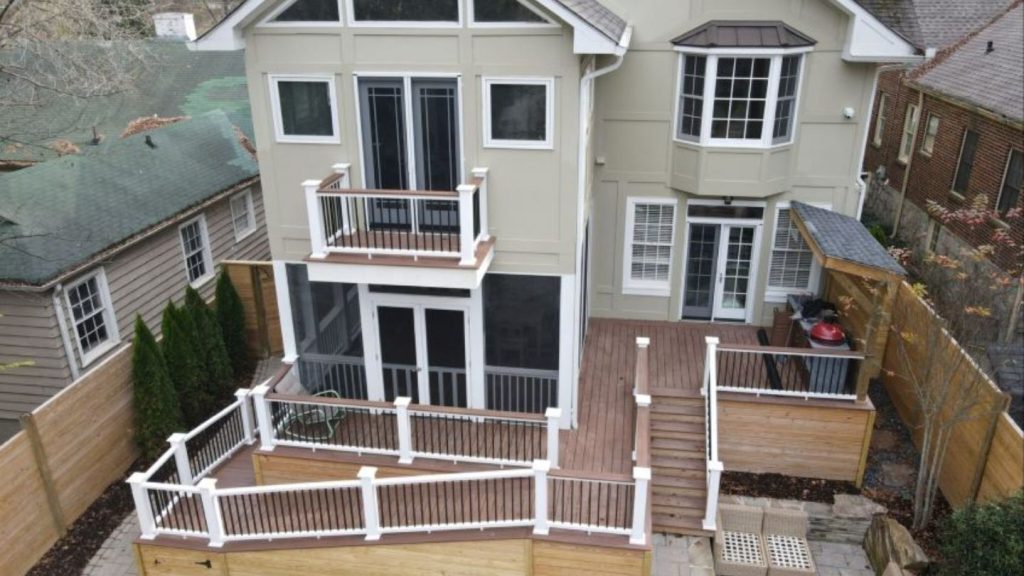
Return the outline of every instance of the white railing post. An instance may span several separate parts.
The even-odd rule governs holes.
[[[476,167],[472,169],[473,176],[480,179],[479,190],[480,197],[479,204],[479,211],[481,238],[482,241],[486,241],[490,238],[489,229],[488,206],[488,188],[489,168]]]
[[[209,540],[209,546],[214,547],[221,547],[224,543],[224,529],[219,502],[215,493],[217,479],[211,478],[204,478],[198,484],[199,490],[204,512]]]
[[[173,433],[167,440],[171,447],[174,453],[174,457],[180,483],[190,487],[193,483],[193,478],[187,452],[186,439],[186,434],[182,433]]]
[[[724,467],[722,463],[718,461],[712,461],[708,463],[707,480],[707,494],[705,515],[702,522],[703,529],[709,531],[714,531],[716,528],[716,519],[720,485],[720,478]]]
[[[239,408],[241,415],[243,431],[246,445],[252,445],[255,441],[254,435],[253,416],[249,399],[249,389],[240,389],[235,392],[235,396],[239,404]]]
[[[652,397],[648,394],[634,394],[634,397],[636,405],[637,415],[641,409],[649,409],[652,402]],[[636,462],[638,456],[637,451],[640,431],[639,428],[634,432],[634,444],[632,456],[633,461]]]
[[[472,198],[478,187],[467,184],[462,184],[457,187],[459,212],[460,266],[471,266],[475,264],[475,239],[473,235],[473,219]]]
[[[332,166],[332,171],[336,174],[340,176],[337,182],[337,188],[342,190],[351,188],[351,163],[337,163]],[[347,235],[352,233],[350,213],[349,212],[349,203],[348,199],[343,199],[341,212],[342,216],[342,233]]]
[[[408,408],[411,403],[411,397],[397,397],[394,402],[395,407],[399,448],[399,463],[404,464],[409,464],[413,462],[411,431],[411,421]]]
[[[364,516],[364,525],[366,532],[366,540],[370,541],[379,540],[381,536],[377,493],[374,482],[376,475],[377,467],[363,466],[358,472],[357,477],[360,481],[361,485],[361,494]]]
[[[548,407],[545,413],[547,421],[547,448],[546,459],[549,463],[551,468],[559,468],[559,440],[560,422],[562,415],[562,409],[555,407]]]
[[[268,403],[266,398],[269,388],[266,384],[262,384],[252,389],[252,395],[254,408],[260,437],[260,451],[271,451],[275,448],[276,442],[274,437],[273,426]]]
[[[535,517],[533,533],[539,535],[547,535],[549,532],[548,503],[548,474],[551,467],[549,462],[545,460],[535,460],[533,464],[535,487],[534,491],[535,497]]]
[[[649,488],[652,473],[650,468],[646,467],[634,467],[633,471],[633,475],[635,483],[634,492],[632,525],[630,536],[630,544],[637,545],[642,545],[646,544],[647,536],[646,532],[647,524],[647,508]]]
[[[715,351],[720,340],[716,337],[708,336],[705,337],[706,345],[706,352],[701,394],[706,396],[708,389],[708,385],[710,377],[711,364],[715,358]]]
[[[308,216],[309,227],[311,246],[311,257],[319,259],[325,258],[327,254],[326,247],[326,234],[322,215],[320,207],[320,200],[318,192],[320,183],[318,180],[305,180],[302,185],[304,189]]]
[[[155,522],[153,516],[152,509],[143,484],[147,479],[146,474],[142,472],[135,472],[128,479],[131,489],[133,499],[137,513],[141,534],[141,538],[145,540],[151,540],[155,538]]]
[[[707,353],[705,364],[705,380],[707,411],[708,422],[706,424],[707,429],[708,455],[709,461],[718,461],[717,414],[717,347],[719,343],[718,337],[706,337]]]

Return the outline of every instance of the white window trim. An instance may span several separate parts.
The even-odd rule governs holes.
[[[937,138],[938,132],[941,125],[941,116],[929,111],[925,119],[924,131],[922,135],[922,140],[920,148],[920,153],[927,157],[931,157],[934,151],[934,145]],[[936,130],[930,147],[928,145],[929,127],[931,123],[932,119],[936,120]]]
[[[73,282],[66,285],[64,289],[64,299],[69,320],[69,337],[74,340],[79,357],[81,367],[85,367],[118,345],[121,340],[107,280],[104,269],[101,267],[96,270],[78,278]],[[96,279],[97,288],[104,308],[102,313],[104,322],[108,333],[108,340],[88,352],[83,351],[82,344],[77,332],[77,324],[72,311],[72,305],[70,299],[70,290],[92,278]]]
[[[525,0],[518,0],[516,1],[545,20],[545,22],[477,22],[475,18],[475,3],[479,0],[465,0],[467,4],[468,14],[468,26],[472,28],[558,28],[562,27],[547,15]]]
[[[484,76],[482,80],[483,118],[483,148],[518,149],[537,149],[550,150],[554,148],[555,98],[555,78],[549,77]],[[537,85],[544,86],[546,90],[545,137],[544,141],[520,140],[505,140],[493,138],[491,132],[491,88],[493,84],[506,85]]]
[[[341,27],[344,13],[343,6],[343,0],[337,0],[339,19],[338,21],[301,21],[275,22],[274,19],[283,12],[300,0],[291,0],[282,4],[256,25],[260,28],[337,28]]]
[[[196,217],[184,222],[178,226],[178,242],[181,250],[186,279],[191,287],[196,288],[206,283],[215,277],[210,241],[205,214],[201,214]],[[202,252],[206,269],[206,274],[194,280],[189,281],[189,275],[186,249],[181,234],[182,229],[196,222],[199,222],[200,235],[203,242]]]
[[[256,230],[255,208],[251,190],[246,190],[229,198],[229,205],[234,233],[235,241],[238,242],[253,234]],[[247,217],[247,224],[245,228],[241,229],[237,228],[237,220],[235,212],[235,202],[240,200],[243,204]]]
[[[770,243],[767,249],[767,275],[765,279],[765,302],[786,302],[788,295],[811,293],[815,292],[820,284],[822,267],[812,249],[812,264],[807,287],[803,289],[773,286],[769,285],[771,273],[771,255],[775,248],[775,236],[779,222],[779,211],[783,209],[791,209],[791,201],[784,201],[776,204],[774,210],[774,217]],[[832,210],[832,205],[828,203],[822,203],[808,202],[809,205],[828,210]]]
[[[462,28],[465,21],[465,15],[464,0],[457,0],[458,10],[458,21],[364,21],[356,20],[354,13],[354,0],[347,0],[345,3],[346,22],[349,27],[357,28],[361,27],[368,28]]]
[[[799,124],[799,113],[807,64],[806,54],[813,50],[809,47],[790,49],[705,48],[675,47],[679,55],[677,61],[673,125],[671,131],[673,141],[677,143],[710,148],[772,149],[790,146],[795,142]],[[711,138],[711,123],[714,105],[714,86],[717,75],[717,59],[723,57],[771,58],[761,139]],[[701,133],[698,139],[681,138],[679,132],[681,109],[680,105],[683,76],[683,66],[685,55],[706,56],[706,64],[702,102]],[[773,142],[772,136],[778,98],[778,88],[783,56],[802,55],[789,137],[785,141]]]
[[[627,295],[666,297],[671,296],[671,287],[673,278],[677,224],[679,219],[679,202],[675,199],[660,197],[628,197],[626,201],[626,214],[623,241],[622,284],[622,294]],[[673,214],[668,274],[666,281],[634,280],[631,275],[633,236],[635,224],[635,208],[637,204],[657,204],[673,206]]]
[[[335,76],[331,74],[270,74],[268,77],[270,89],[270,95],[276,143],[329,144],[340,144],[341,140],[338,116],[338,106]],[[298,135],[288,135],[284,133],[278,84],[283,81],[290,82],[318,82],[327,84],[329,92],[333,136]]]
[[[1022,155],[1022,161],[1024,161],[1024,150],[1015,148],[1011,148],[1007,155],[1006,161],[1004,165],[1004,171],[1000,183],[997,195],[993,206],[997,213],[1002,196],[1006,186],[1006,182],[1009,174],[1009,169],[1015,152]],[[1012,206],[1007,210],[1011,210],[1017,206]],[[1020,194],[1024,194],[1024,189],[1022,189]],[[1016,202],[1020,203],[1020,197]],[[998,215],[1001,217],[1004,215],[1000,214]]]
[[[897,161],[903,164],[907,164],[913,152],[913,146],[916,133],[919,127],[920,109],[916,103],[909,103],[906,108],[898,151]]]
[[[875,147],[880,147],[884,137],[884,133],[887,127],[889,119],[889,98],[888,94],[880,93],[878,111],[876,115],[874,127],[874,133],[872,143]]]

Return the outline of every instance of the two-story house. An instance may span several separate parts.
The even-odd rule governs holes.
[[[740,404],[729,416],[777,409],[807,434],[802,441],[738,424],[754,440],[722,439],[729,467],[799,473],[857,480],[873,411],[854,368],[862,352],[776,347],[771,357],[796,359],[762,373],[756,334],[793,295],[823,295],[823,269],[831,264],[885,282],[903,273],[883,254],[845,250],[867,234],[855,220],[866,189],[859,172],[879,63],[916,61],[921,51],[880,14],[850,0],[701,1],[537,0],[249,0],[196,42],[198,50],[245,50],[256,139],[289,373],[242,398],[223,413],[237,425],[214,465],[174,470],[213,428],[205,427],[132,481],[142,519],[144,564],[162,555],[172,533],[223,547],[222,560],[258,545],[284,559],[287,538],[360,536],[393,544],[428,542],[432,531],[482,530],[493,543],[518,542],[504,557],[544,573],[601,565],[605,548],[623,553],[621,573],[648,573],[651,530],[705,534],[713,528],[719,473],[715,362],[732,371],[727,388],[778,397],[778,404]],[[290,490],[285,483],[316,480],[302,490],[338,490],[362,503],[355,519],[326,524],[288,503],[283,513],[235,498],[250,493],[269,499]],[[184,481],[195,523],[157,478]],[[481,545],[454,570],[480,574],[487,552]],[[445,491],[462,482],[477,487],[470,497]],[[446,545],[478,539],[452,531]],[[272,517],[271,528],[247,525],[248,519]],[[720,353],[714,352],[719,336],[736,345]],[[839,423],[833,442],[815,436]],[[801,423],[800,407],[822,413]],[[504,472],[472,466],[510,465]],[[530,435],[546,426],[546,442]]]

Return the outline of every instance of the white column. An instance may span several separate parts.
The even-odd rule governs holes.
[[[630,544],[638,545],[642,545],[646,544],[647,536],[646,532],[647,520],[647,508],[649,489],[649,485],[651,478],[651,469],[646,467],[634,467],[633,474],[635,484],[633,508],[633,523],[630,536]]]
[[[720,485],[720,478],[724,468],[723,464],[719,461],[708,462],[707,477],[707,484],[706,509],[702,524],[703,530],[712,531],[716,530],[716,519]]]
[[[140,527],[141,533],[141,538],[145,540],[151,540],[155,538],[155,524],[150,503],[143,484],[146,480],[146,474],[141,472],[136,472],[129,477],[128,482],[130,485]]]
[[[320,201],[318,193],[320,181],[316,180],[306,180],[302,185],[304,189],[305,195],[311,245],[311,258],[321,259],[326,257],[326,234],[323,220],[320,208]]]
[[[366,532],[366,540],[372,541],[380,539],[381,535],[377,494],[374,484],[377,468],[375,467],[364,466],[358,472],[357,477],[360,481],[361,485],[361,493],[364,515],[364,524]]]
[[[287,363],[294,363],[298,358],[288,281],[287,268],[287,262],[280,260],[273,260],[275,292],[278,307],[284,354],[283,361]]]
[[[221,547],[224,543],[224,529],[221,512],[218,500],[215,493],[217,479],[211,478],[205,478],[199,482],[198,486],[203,507],[209,540],[209,546],[214,547]]]
[[[550,470],[550,465],[548,461],[542,460],[535,460],[533,466],[535,485],[535,520],[533,533],[539,535],[545,535],[549,534],[548,513],[548,474]]]
[[[546,458],[551,468],[559,468],[559,437],[560,423],[562,416],[562,409],[555,407],[548,407],[545,413],[547,421],[547,451]]]
[[[167,440],[174,452],[174,457],[179,478],[179,482],[190,487],[193,483],[191,468],[188,458],[186,443],[186,434],[180,433],[173,433]]]
[[[239,409],[241,413],[243,431],[246,444],[249,445],[253,444],[255,441],[254,435],[253,416],[251,409],[251,404],[249,400],[249,389],[240,389],[236,391],[235,396],[239,403]]]
[[[572,425],[572,407],[578,384],[574,376],[576,372],[574,364],[573,352],[577,339],[575,318],[576,314],[576,275],[571,274],[561,276],[560,289],[559,332],[559,359],[558,400],[562,413],[561,428],[570,429]]]
[[[408,408],[411,403],[411,397],[397,397],[394,402],[396,413],[397,430],[399,445],[399,463],[404,464],[409,464],[413,462],[410,419]]]
[[[376,306],[367,284],[361,282],[358,286],[360,315],[364,353],[364,363],[368,400],[373,401],[385,401],[385,396],[379,337],[377,327],[377,321]]]
[[[473,220],[472,197],[476,190],[476,186],[462,184],[457,187],[459,211],[460,266],[473,266],[476,260],[475,255],[475,239],[473,236]]]
[[[252,396],[260,437],[260,451],[272,451],[276,444],[273,432],[273,424],[266,396],[269,390],[268,385],[262,384],[252,389]]]
[[[485,410],[487,406],[486,373],[483,300],[482,295],[482,287],[471,290],[469,314],[469,328],[468,343],[470,351],[469,374],[469,408]]]
[[[489,168],[476,167],[472,169],[473,176],[481,180],[479,187],[480,200],[479,202],[481,239],[485,241],[490,238],[489,227],[488,206],[489,184],[488,180],[489,176]]]

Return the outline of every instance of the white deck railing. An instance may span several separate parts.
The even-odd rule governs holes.
[[[717,368],[719,391],[766,396],[853,401],[857,401],[856,386],[856,375],[866,357],[860,352],[821,349],[732,344],[718,345],[715,360]]]
[[[720,489],[720,481],[724,466],[719,459],[718,448],[717,364],[716,360],[719,341],[717,337],[707,336],[706,341],[706,352],[702,392],[705,398],[706,456],[706,509],[702,524],[703,530],[712,531],[716,530],[718,501]]]

